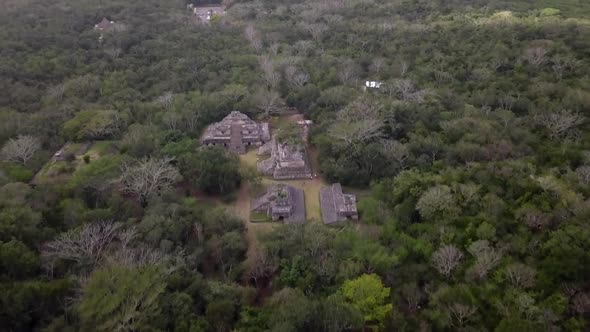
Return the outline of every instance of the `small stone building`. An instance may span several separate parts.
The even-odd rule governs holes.
[[[366,81],[365,84],[364,88],[365,90],[370,89],[380,89],[383,83],[378,81]]]
[[[266,155],[270,154],[269,158],[258,162],[257,167],[259,172],[267,176],[271,176],[275,179],[280,180],[299,179],[312,178],[312,173],[308,157],[304,148],[295,148],[285,144],[277,142],[276,138],[259,148],[258,155]]]
[[[225,8],[222,6],[196,6],[192,4],[188,4],[187,8],[192,11],[193,15],[194,15],[203,22],[209,22],[214,15],[225,15]]]
[[[261,196],[252,200],[251,201],[251,211],[257,213],[264,213],[274,221],[282,220],[286,223],[301,223],[305,222],[305,203],[303,190],[288,185],[280,184],[275,184],[268,188],[266,192]]]
[[[310,128],[313,124],[313,121],[311,120],[299,120],[301,121],[297,121],[297,125],[301,128],[302,136],[302,140],[305,142],[307,142],[309,137]]]
[[[341,185],[338,182],[328,187],[322,188],[320,191],[320,207],[324,224],[332,224],[345,221],[350,219],[357,220],[358,218],[356,199],[355,195],[347,194],[343,194]]]
[[[113,21],[108,20],[106,17],[103,17],[102,21],[95,25],[94,28],[95,30],[102,31],[107,31],[111,30],[114,26],[115,22]]]
[[[270,132],[268,123],[258,123],[252,120],[246,115],[237,111],[233,111],[221,121],[210,125],[206,129],[201,139],[201,144],[209,146],[222,146],[228,148],[230,151],[241,154],[245,153],[248,146],[260,146],[270,141]]]

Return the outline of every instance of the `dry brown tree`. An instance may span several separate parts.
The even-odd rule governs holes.
[[[546,61],[547,50],[543,47],[538,46],[540,47],[532,47],[525,50],[523,55],[523,59],[527,61],[527,62],[535,67],[539,67],[543,65]]]
[[[440,273],[447,278],[451,276],[452,271],[458,266],[463,256],[462,252],[458,248],[453,245],[447,245],[442,247],[435,251],[432,257],[432,263],[436,270]]]
[[[558,111],[544,114],[538,117],[539,123],[547,129],[550,138],[554,140],[562,139],[566,138],[575,128],[584,122],[585,118],[580,113],[563,109]]]
[[[475,263],[472,267],[472,271],[479,280],[482,280],[486,278],[490,270],[494,268],[499,264],[502,257],[502,252],[492,247],[487,240],[479,240],[474,242],[469,246],[468,250],[475,258]]]
[[[383,121],[380,114],[380,105],[374,103],[365,99],[359,99],[350,104],[342,110],[338,112],[337,121],[332,125],[328,131],[328,135],[342,144],[347,148],[353,148],[357,145],[382,136]]]
[[[532,268],[524,264],[520,263],[514,263],[507,266],[505,270],[505,274],[507,281],[515,287],[521,288],[525,289],[533,287],[535,283],[536,271]]]
[[[253,25],[248,25],[245,29],[244,33],[245,33],[246,38],[250,43],[256,52],[261,52],[263,47],[262,39],[261,39],[260,35]]]
[[[47,265],[52,266],[58,260],[72,261],[81,266],[87,265],[92,268],[100,263],[104,256],[104,252],[109,245],[118,235],[122,224],[106,221],[101,221],[87,224],[78,229],[74,229],[60,235],[52,241],[45,244],[41,251],[41,255]]]
[[[136,197],[142,207],[146,207],[150,196],[170,187],[181,179],[179,171],[171,164],[172,158],[166,158],[162,159],[146,159],[133,163],[125,163],[122,168],[121,186],[123,191]]]
[[[285,68],[285,77],[288,83],[293,87],[298,88],[303,86],[309,82],[309,74],[303,70],[292,65],[290,65]]]
[[[467,305],[460,303],[453,303],[448,306],[448,311],[447,313],[452,326],[462,327],[466,324],[470,317],[474,315],[477,311],[476,307],[471,305]]]
[[[25,164],[28,162],[41,147],[41,145],[38,139],[34,137],[26,135],[21,135],[14,139],[10,139],[2,148],[0,151],[0,155],[2,159],[14,162]]]

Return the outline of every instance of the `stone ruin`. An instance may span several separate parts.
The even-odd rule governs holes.
[[[251,201],[251,211],[257,213],[261,213],[265,214],[274,221],[282,220],[286,223],[301,223],[305,222],[305,203],[303,190],[288,185],[280,184],[275,184],[268,188],[266,192],[261,196],[252,200]]]
[[[357,220],[358,218],[358,214],[356,200],[356,196],[349,194],[343,194],[340,183],[336,183],[328,187],[322,188],[320,191],[320,207],[324,224],[333,224],[345,221],[350,219]]]
[[[187,9],[192,12],[195,16],[203,22],[208,22],[212,19],[214,15],[225,15],[225,7],[221,5],[216,5],[196,6],[191,3],[187,5]]]
[[[259,172],[267,176],[271,176],[275,179],[279,180],[302,179],[313,177],[308,157],[305,148],[292,147],[286,144],[278,142],[276,138],[273,139],[259,148],[258,156],[271,154],[269,158],[258,162],[257,167]]]
[[[299,120],[301,121],[297,121],[297,125],[300,127],[302,134],[302,140],[305,142],[307,142],[309,138],[310,127],[313,125],[313,121],[311,120]]]
[[[219,122],[209,125],[206,129],[201,139],[202,144],[208,146],[222,146],[233,152],[240,154],[244,154],[249,146],[261,146],[267,142],[271,141],[269,123],[258,123],[252,120],[246,115],[237,111],[233,111],[227,116]]]

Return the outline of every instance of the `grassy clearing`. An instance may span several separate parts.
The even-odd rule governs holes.
[[[319,199],[319,193],[321,188],[328,185],[323,179],[318,177],[314,179],[289,180],[287,181],[278,181],[267,178],[263,179],[263,184],[268,186],[277,183],[287,184],[300,189],[304,190],[305,199],[306,217],[307,221],[314,222],[321,222],[321,213]]]
[[[265,222],[272,222],[272,219],[268,217],[265,213],[252,212],[250,215],[250,222],[254,223]]]
[[[114,148],[115,142],[111,141],[100,141],[92,144],[85,153],[76,154],[76,170],[82,167],[87,164],[84,160],[85,156],[89,157],[90,162],[95,161],[99,159],[103,156],[111,154],[116,149]]]
[[[260,159],[257,155],[257,149],[252,149],[245,154],[239,155],[241,165],[247,167],[252,167],[256,168],[257,162]]]
[[[85,166],[84,156],[88,155],[91,162],[99,159],[103,156],[111,154],[115,151],[114,147],[115,141],[100,141],[93,143],[86,151],[85,144],[87,143],[69,143],[64,147],[63,154],[65,156],[74,156],[73,159],[57,160],[53,156],[40,170],[35,177],[34,182],[39,183],[56,181],[61,180],[66,180],[76,171]]]

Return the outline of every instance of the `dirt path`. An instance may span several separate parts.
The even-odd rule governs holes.
[[[233,208],[236,215],[243,221],[246,228],[246,239],[248,243],[247,257],[248,261],[252,258],[254,253],[258,246],[258,236],[271,231],[275,224],[271,223],[254,223],[250,222],[250,201],[251,197],[249,184],[245,183],[239,188],[236,201]]]

